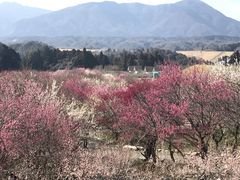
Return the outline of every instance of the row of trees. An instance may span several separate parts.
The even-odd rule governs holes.
[[[230,83],[221,77],[215,77],[209,73],[205,72],[194,71],[189,73],[182,71],[180,67],[175,65],[163,66],[161,70],[161,77],[155,80],[145,80],[137,81],[124,88],[109,88],[108,90],[96,92],[100,99],[96,102],[97,120],[99,125],[112,131],[113,136],[118,140],[123,137],[133,144],[141,143],[145,144],[145,151],[144,155],[147,161],[151,156],[156,163],[156,148],[159,142],[163,142],[167,144],[172,159],[174,162],[174,148],[184,157],[184,149],[190,147],[198,151],[201,158],[205,159],[208,154],[210,142],[214,142],[217,148],[227,134],[234,139],[232,150],[234,152],[238,146],[239,128],[239,84]],[[71,85],[76,88],[70,88],[69,83],[67,88],[75,94],[82,96],[80,86],[76,82]],[[87,98],[86,93],[83,98]]]
[[[146,66],[153,66],[157,65],[162,64],[166,61],[175,61],[185,66],[198,63],[200,62],[193,58],[190,59],[183,55],[172,52],[167,50],[153,49],[141,49],[132,51],[120,50],[118,51],[109,49],[108,51],[94,54],[84,48],[82,51],[74,49],[70,51],[62,51],[41,43],[35,42],[29,42],[27,43],[11,45],[10,48],[4,45],[0,45],[2,46],[0,54],[1,61],[0,62],[0,70],[9,69],[19,69],[50,70],[66,69],[70,69],[78,67],[89,68],[93,68],[100,65],[104,69],[108,65],[118,66],[122,70],[127,70],[128,66],[140,66],[143,68]]]
[[[126,70],[130,66],[141,66],[143,70],[145,66],[155,66],[163,64],[169,61],[175,62],[182,65],[183,66],[187,66],[199,63],[201,63],[201,62],[194,58],[188,58],[184,55],[174,52],[167,50],[159,49],[155,48],[151,48],[149,49],[140,49],[129,51],[124,50],[120,51],[116,51],[112,50],[107,51],[106,54],[111,64],[119,66],[122,70]]]

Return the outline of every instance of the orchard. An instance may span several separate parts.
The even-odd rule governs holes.
[[[39,179],[148,179],[171,178],[212,179],[216,178],[225,179],[240,177],[240,172],[237,168],[240,164],[239,156],[240,114],[240,89],[239,70],[226,67],[223,71],[215,67],[205,70],[194,68],[188,71],[184,70],[180,66],[171,64],[160,66],[160,77],[155,79],[149,78],[137,78],[126,72],[109,72],[84,69],[64,70],[53,72],[21,71],[0,72],[0,178]],[[135,147],[135,151],[124,147]]]

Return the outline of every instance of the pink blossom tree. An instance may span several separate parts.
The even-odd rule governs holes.
[[[74,142],[74,137],[72,136],[72,132],[75,126],[71,120],[65,115],[61,108],[60,104],[59,104],[53,100],[46,99],[46,93],[40,84],[35,83],[29,79],[22,79],[18,77],[19,73],[10,73],[1,74],[0,83],[0,164],[0,170],[2,174],[11,167],[11,168],[19,166],[19,161],[23,164],[26,163],[28,168],[32,169],[40,177],[42,176],[50,178],[54,177],[63,165],[63,161],[67,156],[68,152],[72,149]]]
[[[231,90],[228,85],[224,80],[220,78],[216,78],[206,72],[201,72],[195,71],[185,76],[183,86],[183,97],[189,102],[188,106],[188,110],[184,114],[184,120],[185,126],[182,130],[182,136],[194,147],[198,149],[202,158],[206,158],[208,151],[208,144],[210,139],[218,127],[222,125],[224,116],[226,115],[226,109],[223,104],[227,103],[231,98],[232,94]]]

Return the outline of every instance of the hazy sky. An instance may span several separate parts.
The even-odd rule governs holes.
[[[13,2],[13,1],[21,4],[36,7],[38,7],[51,10],[56,10],[71,6],[72,6],[83,3],[95,1],[94,2],[104,1],[102,0],[0,0],[0,4],[2,2]],[[231,17],[240,21],[240,0],[202,0],[213,7],[229,17]],[[173,3],[181,0],[111,0],[121,3],[138,2],[146,4],[154,4]]]

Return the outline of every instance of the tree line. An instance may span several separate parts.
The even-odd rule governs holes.
[[[185,66],[198,63],[200,62],[194,58],[188,58],[184,55],[174,52],[167,50],[163,50],[155,48],[145,49],[140,49],[128,51],[126,50],[115,50],[109,49],[103,52],[95,53],[86,50],[86,47],[82,50],[78,50],[74,49],[66,51],[67,50],[60,50],[39,42],[26,42],[28,43],[16,44],[10,45],[9,47],[3,44],[0,44],[0,70],[15,70],[24,69],[43,70],[43,71],[47,70],[70,69],[79,67],[92,69],[99,65],[104,69],[107,65],[118,66],[122,70],[127,70],[128,66],[141,66],[143,70],[144,66],[153,66],[162,64],[166,61],[174,61],[180,64]]]

